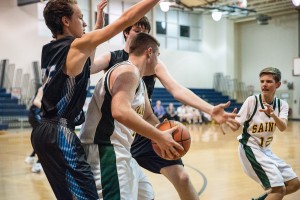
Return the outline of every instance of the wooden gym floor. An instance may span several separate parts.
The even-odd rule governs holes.
[[[189,152],[183,158],[187,170],[197,191],[200,193],[200,200],[249,200],[253,197],[257,197],[264,192],[260,186],[245,175],[238,160],[237,151],[238,142],[236,140],[236,136],[241,132],[236,132],[223,135],[218,125],[189,125],[189,129],[192,137],[192,144]],[[54,195],[43,172],[39,174],[31,173],[31,166],[23,162],[25,158],[31,153],[30,134],[30,130],[14,130],[0,133],[0,200],[15,200],[19,199],[30,200],[50,200],[55,199]],[[300,122],[291,122],[290,120],[287,131],[283,133],[277,131],[272,144],[272,148],[274,152],[292,166],[296,173],[300,176]],[[180,200],[174,188],[162,175],[158,175],[145,171],[150,180],[153,185],[156,196],[156,200]],[[300,200],[300,191],[283,198],[286,200]]]

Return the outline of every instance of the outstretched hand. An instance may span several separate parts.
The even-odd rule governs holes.
[[[221,128],[222,132],[224,135],[228,133],[229,132],[229,128],[228,130],[229,127],[232,131],[235,131],[239,129],[240,125],[240,123],[233,118],[229,117],[225,123],[221,124]],[[236,114],[237,110],[237,108],[235,108],[231,114]]]
[[[237,112],[237,108],[234,109],[232,113],[229,113],[224,110],[226,108],[230,106],[230,101],[228,101],[228,102],[224,104],[225,103],[219,104],[215,106],[214,107],[212,111],[211,116],[216,122],[217,123],[221,124],[224,123],[230,119],[234,119],[237,115],[236,110]]]
[[[180,155],[177,150],[179,150],[184,151],[183,147],[172,138],[172,134],[177,128],[177,126],[176,126],[164,131],[162,131],[162,139],[158,141],[157,142],[156,140],[157,144],[161,150],[161,156],[166,159],[171,160],[172,160],[176,159],[180,157]]]

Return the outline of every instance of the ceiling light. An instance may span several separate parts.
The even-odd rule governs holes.
[[[214,21],[219,21],[222,17],[222,12],[220,11],[213,11],[212,14],[211,14]]]
[[[295,6],[299,6],[300,4],[300,0],[292,0],[292,1]]]
[[[170,2],[165,1],[161,1],[160,3],[160,7],[163,12],[168,12],[170,6]]]

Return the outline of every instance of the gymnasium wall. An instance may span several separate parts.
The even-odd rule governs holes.
[[[288,91],[292,93],[292,98],[293,117],[300,118],[299,104],[300,98],[299,89],[300,81],[299,77],[293,77],[291,71],[293,58],[298,56],[298,34],[297,15],[291,15],[283,17],[274,18],[269,21],[269,25],[265,26],[258,25],[255,21],[235,24],[230,20],[223,19],[218,22],[213,21],[209,15],[203,16],[202,45],[202,52],[173,51],[161,49],[161,54],[160,59],[165,63],[176,80],[185,86],[191,88],[212,88],[213,82],[213,76],[215,72],[221,72],[246,83],[254,86],[255,90],[259,90],[259,83],[257,75],[262,67],[269,66],[281,68],[283,80],[294,83],[294,90]],[[7,59],[16,65],[16,68],[22,68],[25,73],[27,72],[33,75],[32,62],[40,60],[42,46],[53,38],[46,36],[40,36],[38,9],[38,4],[17,7],[16,0],[0,0],[0,59]],[[107,42],[97,48],[96,56],[104,52],[122,48],[124,44],[116,45],[112,45]],[[97,74],[92,77],[92,84],[95,84],[101,75]],[[287,90],[286,84],[283,84],[280,90]],[[161,87],[159,81],[156,86]]]
[[[270,66],[279,68],[282,74],[282,84],[278,91],[279,97],[285,97],[293,111],[293,117],[300,119],[300,109],[299,105],[300,99],[300,76],[292,76],[293,62],[294,58],[299,57],[298,46],[299,42],[298,41],[299,36],[298,27],[298,16],[296,13],[295,15],[291,15],[274,18],[269,21],[269,25],[263,26],[259,25],[254,21],[236,25],[237,49],[236,59],[238,60],[236,68],[237,76],[248,85],[253,85],[256,91],[260,91],[258,75],[262,68]],[[286,83],[293,83],[294,88],[293,90],[289,90]]]
[[[232,22],[224,20],[218,23],[211,20],[211,16],[205,16],[203,22],[203,45],[201,53],[181,51],[167,51],[161,50],[161,54],[160,59],[165,62],[176,79],[187,87],[194,87],[211,88],[213,81],[213,73],[218,72],[222,72],[226,73],[229,58],[227,58],[228,47],[226,24],[232,24]],[[42,45],[53,39],[39,28],[38,4],[34,4],[18,7],[15,0],[2,0],[0,3],[0,39],[1,43],[0,48],[0,59],[7,59],[16,64],[16,68],[23,68],[24,72],[32,73],[32,61],[40,61]],[[122,48],[124,44],[116,45],[111,45],[107,42],[97,48],[96,56],[104,52]],[[92,79],[92,84],[98,81],[95,75]],[[194,76],[196,78],[190,78]]]

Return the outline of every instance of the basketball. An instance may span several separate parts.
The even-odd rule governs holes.
[[[165,120],[156,127],[162,131],[167,130],[175,126],[177,126],[177,128],[172,134],[173,139],[181,145],[184,149],[183,151],[181,150],[176,149],[180,155],[180,157],[184,156],[188,151],[190,147],[191,143],[191,139],[190,134],[186,126],[181,123],[177,121],[171,120]],[[153,140],[152,142],[152,146],[154,151],[161,157],[162,157],[160,148],[159,147]]]

